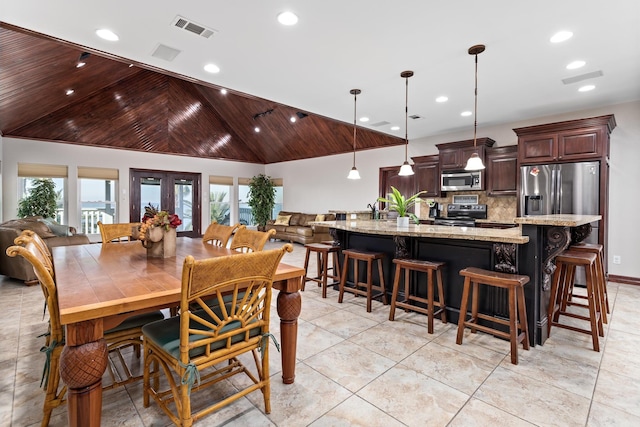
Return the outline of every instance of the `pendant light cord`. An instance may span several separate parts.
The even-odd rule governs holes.
[[[477,110],[478,88],[478,55],[476,52],[475,57],[475,90],[474,94],[475,98],[474,107],[474,148],[476,148],[477,134]]]
[[[356,147],[356,136],[357,128],[356,124],[357,114],[357,110],[356,106],[357,100],[357,92],[355,92],[354,95],[354,119],[353,140],[353,167],[355,168]]]
[[[408,80],[409,76],[408,76],[406,77],[405,78],[406,86],[405,107],[405,162],[409,161],[408,160]]]

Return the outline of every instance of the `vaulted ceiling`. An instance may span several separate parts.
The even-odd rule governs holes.
[[[640,0],[539,0],[535,2],[459,0],[453,1],[324,0],[212,1],[139,0],[126,2],[79,2],[75,0],[4,0],[0,17],[6,24],[0,29],[0,129],[4,135],[59,140],[74,143],[102,145],[265,163],[350,152],[352,143],[353,99],[348,90],[359,88],[358,104],[359,121],[358,150],[400,144],[406,132],[411,140],[450,135],[473,135],[474,116],[483,135],[483,128],[603,107],[640,100],[640,57],[637,47],[640,36]],[[474,58],[467,53],[470,46],[484,44],[487,50],[479,56],[477,116],[474,112]],[[296,26],[281,26],[275,17],[282,11],[292,11],[300,18]],[[97,29],[110,29],[120,37],[116,42],[97,37]],[[549,40],[559,30],[567,30],[574,35],[560,44]],[[82,52],[91,54],[84,69],[73,68]],[[414,70],[406,93],[401,71]],[[309,115],[293,124],[288,119],[300,112]],[[213,63],[219,68],[217,74],[206,71],[203,65]],[[409,94],[407,127],[405,119],[405,93]],[[175,56],[158,55],[158,51],[172,50]],[[76,92],[68,97],[63,93],[71,87]],[[184,28],[207,30],[197,34]],[[219,91],[223,87],[229,91],[225,98]]]
[[[207,158],[266,164],[350,152],[353,148],[353,123],[345,123],[264,99],[232,91],[225,94],[217,87],[172,75],[138,67],[101,53],[86,50],[68,43],[2,23],[0,30],[0,130],[4,136]],[[403,139],[359,127],[357,137],[357,150],[403,144]],[[76,68],[81,54],[87,66]],[[69,95],[65,94],[70,87],[75,91]]]

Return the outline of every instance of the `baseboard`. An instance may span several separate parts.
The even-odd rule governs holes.
[[[627,284],[635,285],[640,286],[640,278],[634,277],[623,276],[613,275],[610,274],[608,277],[608,281],[613,282]]]

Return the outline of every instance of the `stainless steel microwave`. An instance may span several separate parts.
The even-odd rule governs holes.
[[[441,173],[441,191],[453,191],[476,190],[481,190],[481,172],[463,172]]]

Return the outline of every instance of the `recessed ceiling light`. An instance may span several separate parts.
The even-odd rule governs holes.
[[[211,63],[204,65],[204,70],[210,73],[218,73],[220,72],[220,68],[216,65]]]
[[[390,129],[394,131],[396,131],[400,129],[400,127],[398,126],[392,126]]]
[[[359,120],[362,122],[368,122],[370,119],[367,117],[361,117]]]
[[[580,92],[587,92],[595,89],[595,85],[586,85],[581,87],[577,90]]]
[[[461,113],[461,116],[466,117],[473,115],[471,111],[465,111]]]
[[[295,25],[298,21],[298,18],[294,13],[287,11],[279,14],[278,14],[277,18],[278,20],[282,25],[289,26]]]
[[[296,118],[295,116],[292,116],[290,119],[291,122],[294,123],[295,123],[297,119]]]
[[[73,94],[74,92],[74,90],[73,89],[69,89],[66,91],[66,95],[68,96]]]
[[[76,68],[80,68],[86,65],[86,63],[84,62],[78,62],[76,66]]]
[[[441,103],[448,101],[448,97],[446,96],[440,96],[436,98],[436,102]]]
[[[586,62],[581,60],[577,60],[570,63],[565,68],[571,70],[580,68],[586,65]]]
[[[554,43],[558,43],[563,42],[569,39],[574,35],[571,31],[560,31],[556,33],[550,38],[550,42]]]
[[[220,92],[224,95],[228,94],[227,93],[227,90],[223,88],[223,89],[220,90]]]
[[[96,29],[96,34],[103,39],[110,41],[117,41],[120,39],[119,38],[115,33],[110,30],[106,29],[98,29],[97,31]]]
[[[260,132],[260,128],[259,127],[255,127],[254,130],[257,134],[258,133]]]

